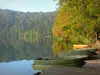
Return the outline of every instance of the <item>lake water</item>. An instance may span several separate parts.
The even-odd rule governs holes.
[[[34,43],[30,43],[23,41],[19,40],[17,41],[11,40],[13,41],[8,41],[4,43],[0,43],[0,75],[32,75],[38,71],[32,69],[32,64],[34,63],[33,59],[41,57],[48,57],[53,55],[52,52],[52,40],[47,40],[49,39],[45,40],[47,39],[43,39],[40,41],[35,43],[34,41]]]
[[[32,60],[21,60],[23,61],[19,61],[7,62],[1,62],[0,65],[0,75],[34,75],[34,73],[39,72],[37,70],[33,70],[32,68],[32,64],[35,62]]]
[[[36,43],[28,43],[24,41],[15,41],[4,43],[0,43],[0,61],[2,62],[6,61],[6,62],[10,61],[23,60],[29,60],[41,57],[47,57],[52,56],[52,41],[48,40],[46,40]]]

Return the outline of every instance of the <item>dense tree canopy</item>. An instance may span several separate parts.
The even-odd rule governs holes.
[[[49,56],[51,52],[52,36],[52,28],[54,20],[56,13],[57,12],[28,12],[26,13],[17,11],[7,10],[2,10],[1,8],[0,13],[0,61],[5,61],[24,59],[32,59],[38,57],[45,56]]]
[[[28,42],[32,42],[33,40],[33,42],[41,40],[41,38],[45,37],[46,39],[46,37],[51,38],[52,34],[51,30],[52,28],[52,26],[56,12],[46,12],[48,13],[40,12],[33,12],[35,13],[28,12],[26,13],[17,11],[7,10],[0,10],[0,39],[4,39],[8,41],[10,41],[12,39],[16,40],[14,41],[19,40],[24,40]]]
[[[55,38],[53,47],[55,51],[56,52],[62,50],[67,50],[71,49],[73,44],[93,44],[95,41],[95,32],[100,32],[100,0],[59,0],[59,7],[56,18],[54,24],[53,28],[53,32],[54,38]]]

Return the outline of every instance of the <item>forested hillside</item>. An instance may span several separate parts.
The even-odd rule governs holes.
[[[26,12],[28,13],[23,12],[8,10],[2,10],[1,8],[0,13],[0,61],[10,60],[25,59],[31,59],[35,57],[44,56],[42,55],[46,56],[50,55],[51,51],[52,39],[52,28],[54,20],[56,13],[57,12]],[[45,43],[45,47],[44,45]]]
[[[0,37],[1,41],[3,38],[5,41],[16,40],[14,41],[19,40],[25,40],[26,42],[30,42],[30,43],[38,41],[45,37],[46,38],[51,38],[52,34],[51,30],[52,28],[52,26],[54,19],[56,13],[54,12],[49,12],[45,13],[41,12],[37,12],[33,13],[29,12],[26,13],[17,11],[7,10],[0,10]]]
[[[95,34],[96,32],[100,32],[100,0],[58,0],[58,3],[59,7],[57,13],[56,19],[54,23],[53,30],[53,34],[55,39],[54,42],[53,46],[54,50],[55,53],[60,51],[63,50],[68,50],[72,49],[72,45],[75,44],[92,44],[94,43],[96,39]]]

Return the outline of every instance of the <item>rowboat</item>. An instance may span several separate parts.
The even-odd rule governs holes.
[[[56,57],[48,58],[44,58],[40,60],[34,60],[34,64],[32,65],[56,65],[69,66],[78,66],[78,67],[83,65],[83,61],[88,57],[86,56],[70,56],[66,57]]]
[[[76,49],[69,51],[63,51],[58,53],[58,57],[65,57],[70,56],[81,55],[79,56],[83,55],[87,55],[89,59],[91,57],[93,57],[91,56],[95,53],[96,49],[94,48],[84,48],[82,49]]]
[[[91,48],[93,46],[89,45],[83,44],[85,45],[81,44],[77,45],[78,44],[74,44],[73,47],[73,49],[80,49],[87,48]]]
[[[87,50],[95,52],[96,50],[96,48],[84,48],[80,49],[74,49],[74,51],[78,51]]]

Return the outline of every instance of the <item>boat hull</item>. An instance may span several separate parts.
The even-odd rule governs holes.
[[[32,68],[35,70],[44,70],[49,68],[53,66],[51,65],[32,65]]]
[[[34,60],[34,64],[37,65],[57,65],[70,66],[78,66],[78,67],[83,65],[84,62],[83,61],[88,57],[86,56],[82,57],[78,58],[79,57],[72,57],[70,56],[65,58],[61,58],[59,57],[54,59],[54,58],[49,59],[47,60],[48,59],[44,60],[46,59],[38,60]]]
[[[60,52],[58,53],[58,57],[63,57],[70,56],[81,55],[79,56],[83,55],[87,55],[89,59],[90,58],[91,58],[94,53],[95,53],[96,49],[92,48],[88,48],[84,49],[76,49],[72,51],[66,51]]]

